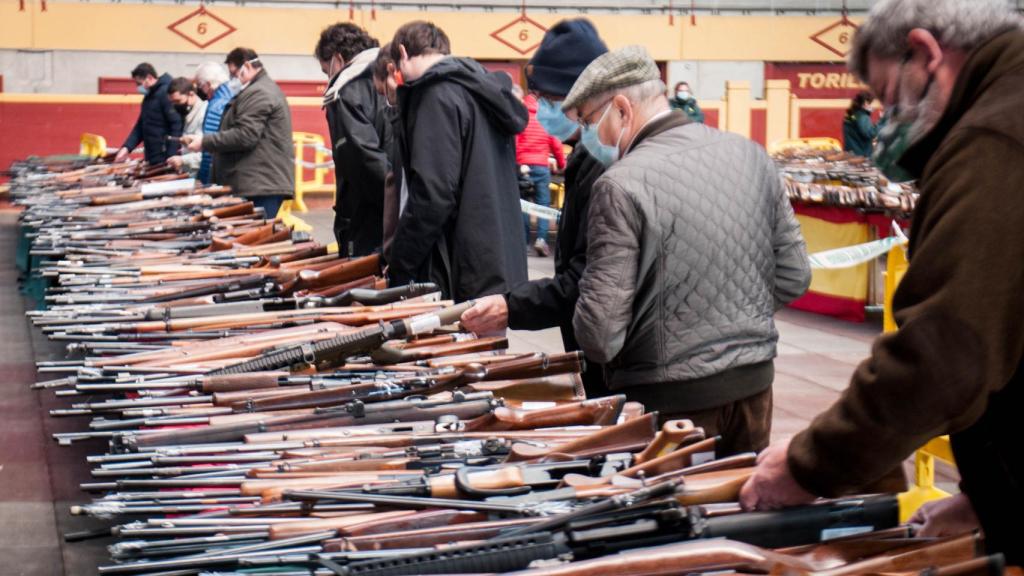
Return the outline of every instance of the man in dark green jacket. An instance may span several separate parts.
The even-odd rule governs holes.
[[[294,154],[290,108],[282,91],[269,76],[253,50],[246,48],[237,48],[228,54],[226,61],[229,71],[240,83],[241,89],[225,110],[219,131],[208,135],[183,138],[191,151],[210,151],[213,155],[213,174],[215,183],[230,186],[234,192],[253,201],[256,206],[264,209],[268,217],[275,217],[282,201],[294,195]]]
[[[693,94],[687,82],[680,82],[676,84],[674,94],[669,99],[669,103],[672,109],[677,110],[681,110],[691,121],[699,123],[704,123],[705,119],[705,115]]]
[[[1024,459],[1019,424],[1024,407],[1024,256],[1024,204],[1019,189],[1024,177],[1024,114],[1020,113],[1020,95],[1024,89],[1024,22],[1003,0],[884,0],[876,4],[854,39],[851,67],[893,111],[897,137],[910,143],[898,163],[918,178],[920,193],[910,240],[910,265],[894,297],[893,310],[900,330],[877,339],[870,358],[859,365],[842,397],[789,442],[775,444],[761,455],[757,471],[741,492],[741,503],[750,510],[779,507],[860,490],[893,469],[931,438],[949,433],[961,481],[962,494],[926,504],[911,521],[924,524],[917,536],[951,535],[982,527],[988,553],[1003,553],[1008,566],[1024,563],[1018,523],[1024,512],[1019,490],[1024,481]]]

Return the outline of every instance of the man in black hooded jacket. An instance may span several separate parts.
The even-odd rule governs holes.
[[[392,57],[398,65],[405,84],[398,89],[400,115],[400,142],[408,192],[391,249],[388,278],[396,285],[413,281],[434,281],[442,287],[445,297],[460,301],[490,294],[503,293],[527,279],[523,232],[516,173],[514,136],[525,128],[529,117],[525,107],[513,96],[508,75],[490,74],[474,60],[448,56],[450,45],[445,33],[432,24],[420,21],[407,24],[398,30],[391,44]]]
[[[390,145],[390,125],[383,112],[383,103],[373,84],[372,69],[378,53],[378,41],[367,34],[362,28],[350,23],[338,23],[323,29],[314,53],[329,81],[323,102],[328,124],[335,167],[336,187],[334,234],[339,246],[339,253],[345,256],[364,256],[379,250],[383,239],[383,199],[386,176],[390,169],[386,151]]]
[[[132,77],[136,84],[138,92],[144,95],[138,119],[131,132],[118,152],[115,161],[122,162],[140,143],[144,145],[144,154],[146,162],[150,165],[161,165],[170,157],[176,155],[179,147],[177,139],[183,133],[183,120],[169,99],[168,92],[172,77],[166,73],[158,77],[155,69],[150,63],[140,63],[132,72]]]

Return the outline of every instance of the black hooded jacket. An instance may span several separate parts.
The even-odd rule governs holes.
[[[386,176],[390,169],[387,154],[391,138],[391,126],[383,112],[383,99],[374,89],[371,66],[354,63],[331,79],[331,88],[335,82],[343,82],[334,99],[324,105],[332,143],[336,182],[336,197],[334,231],[340,253],[347,256],[364,256],[379,250],[383,239],[383,199]],[[352,66],[360,66],[350,78],[348,74]]]
[[[528,120],[527,110],[512,94],[509,76],[489,73],[472,59],[447,57],[433,65],[422,77],[399,88],[401,148],[408,190],[408,199],[399,221],[391,250],[389,276],[394,285],[415,281],[433,281],[443,287],[444,296],[460,301],[491,294],[502,293],[527,280],[525,246],[516,172],[515,135],[524,129]]]
[[[169,140],[167,136],[181,137],[183,129],[183,118],[174,108],[168,97],[168,89],[172,79],[170,75],[166,73],[159,77],[156,84],[151,87],[143,99],[139,116],[133,129],[122,146],[130,151],[137,147],[140,143],[144,144],[144,154],[146,162],[151,165],[161,164],[178,152],[179,144],[176,140]]]

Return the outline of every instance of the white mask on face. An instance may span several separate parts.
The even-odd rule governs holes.
[[[677,90],[676,95],[677,99],[682,100],[686,100],[690,99],[691,95],[691,93],[687,90],[682,89],[678,91]]]

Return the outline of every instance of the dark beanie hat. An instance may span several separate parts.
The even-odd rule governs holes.
[[[564,96],[568,94],[576,80],[586,67],[595,59],[608,51],[592,23],[585,19],[561,20],[547,31],[538,49],[530,60],[526,69],[527,80],[529,89],[547,94]]]

